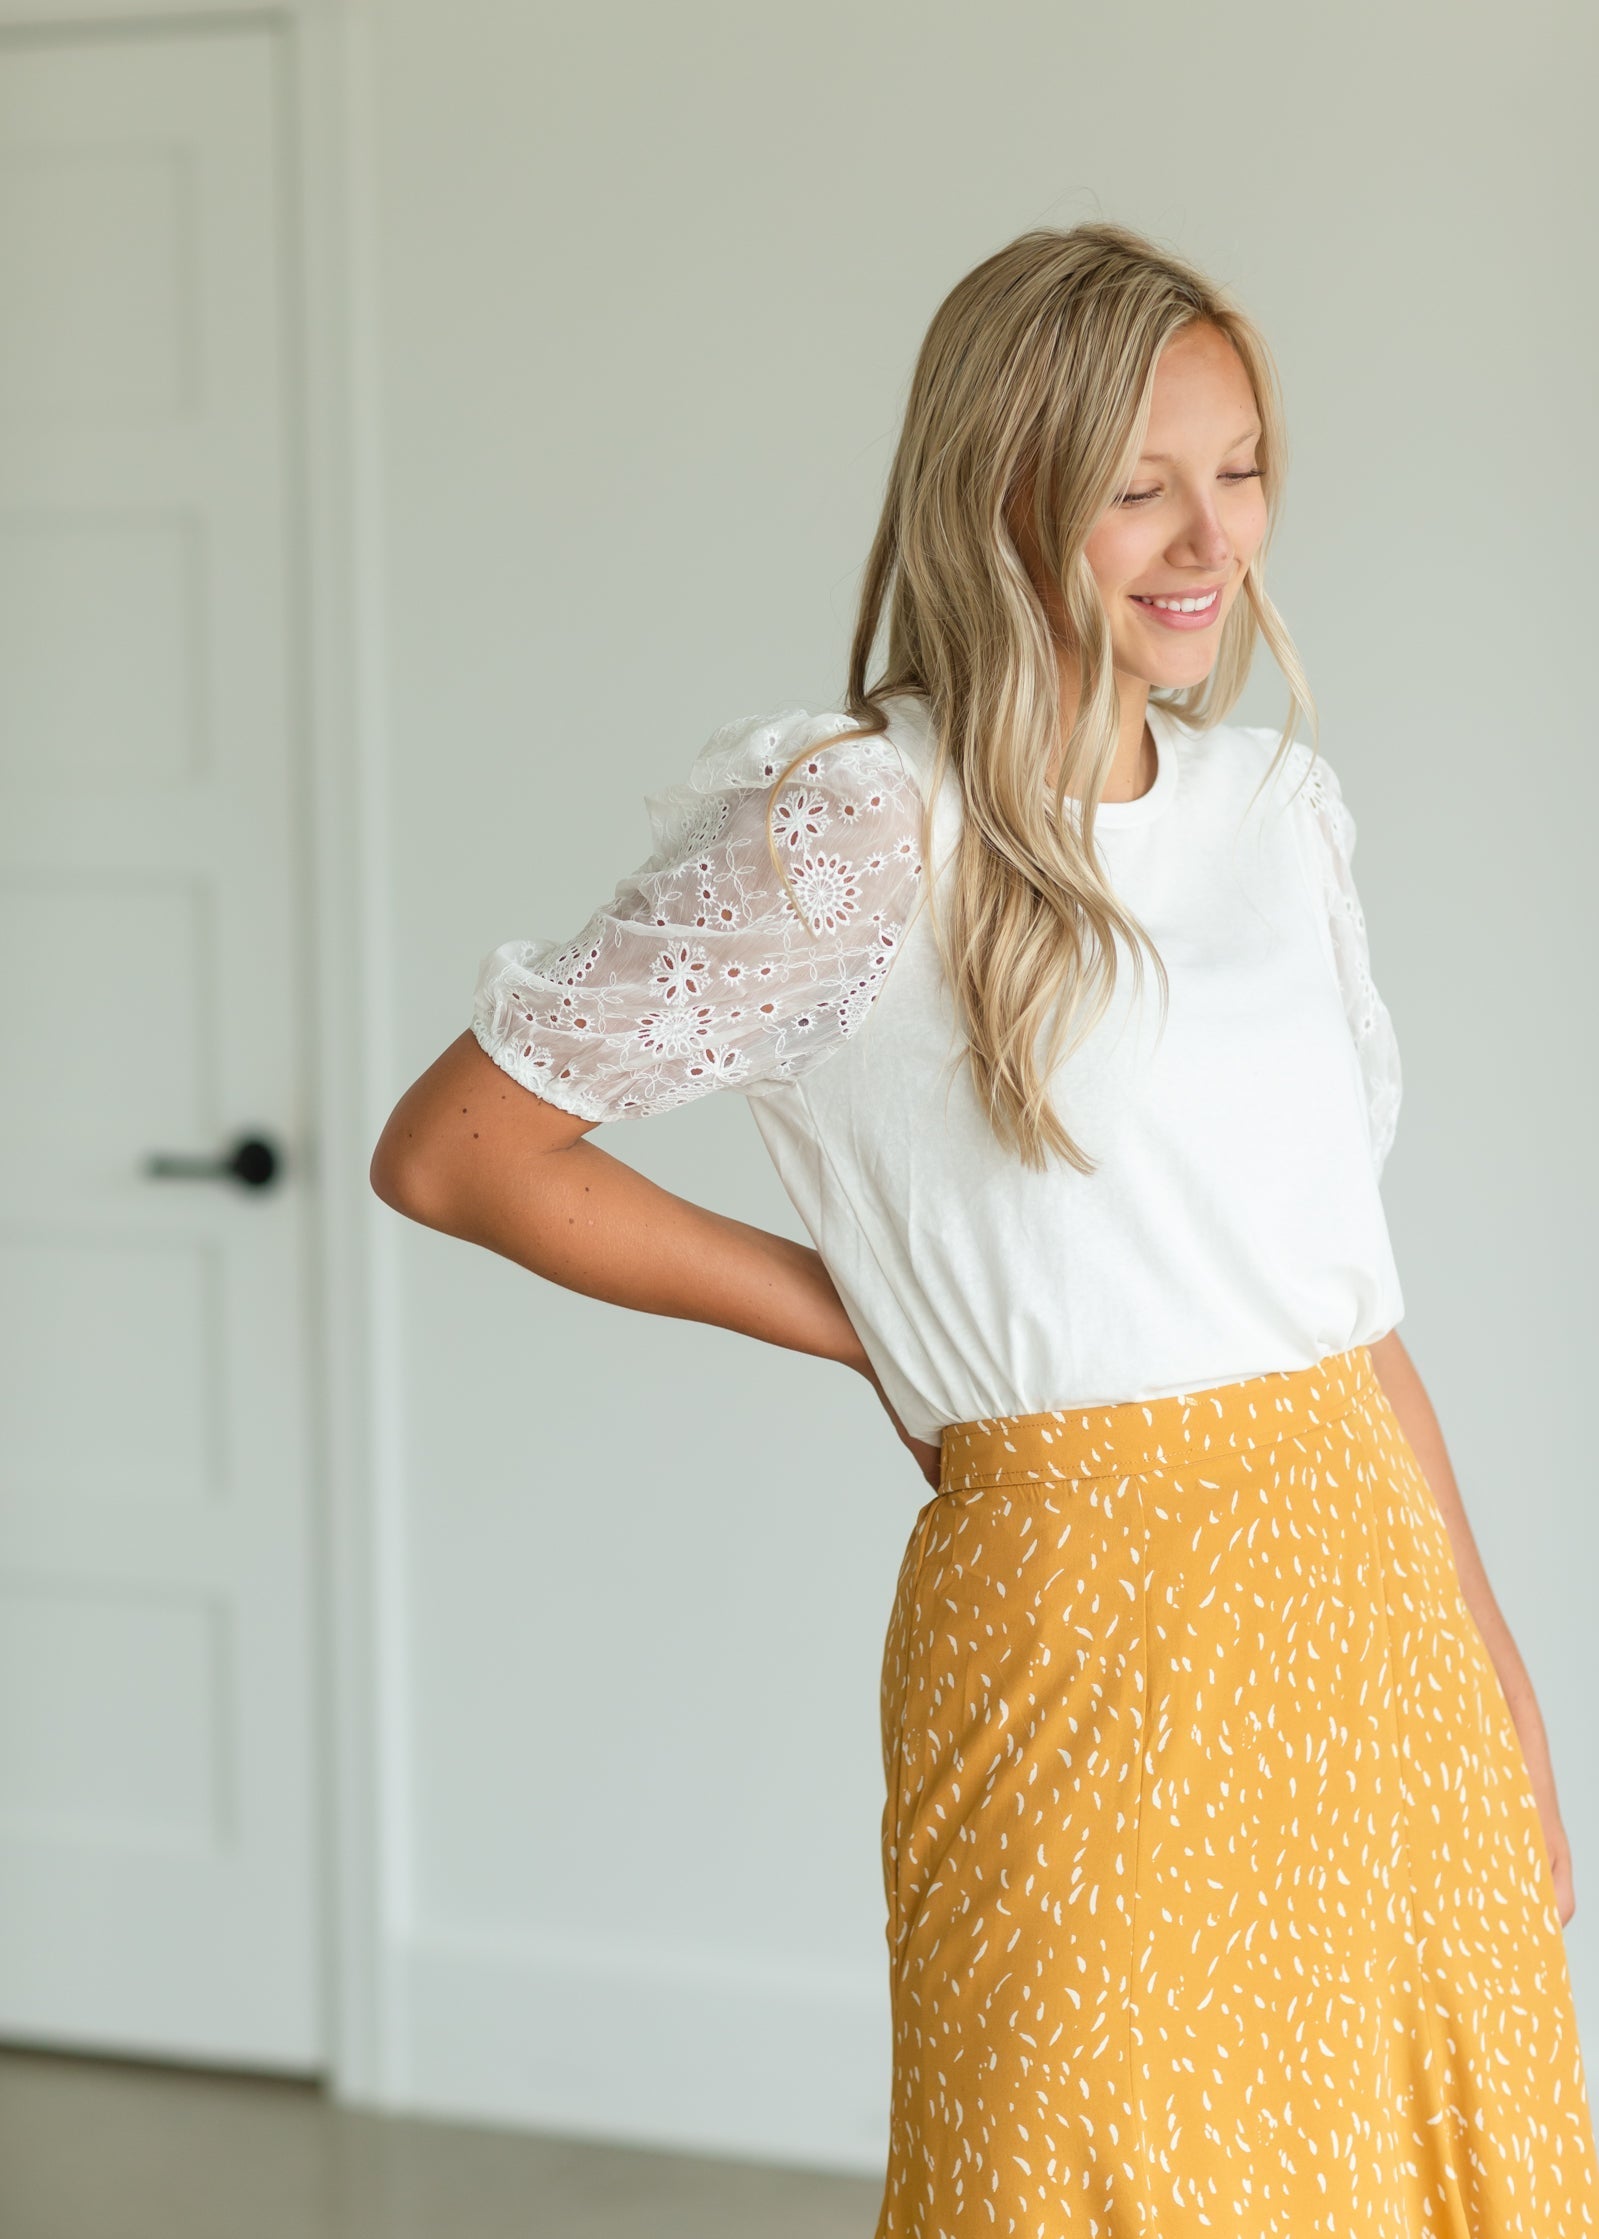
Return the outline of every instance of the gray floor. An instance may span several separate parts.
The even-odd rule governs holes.
[[[860,2180],[344,2110],[304,2085],[136,2063],[0,2049],[0,2239],[518,2239],[871,2239],[881,2187]]]

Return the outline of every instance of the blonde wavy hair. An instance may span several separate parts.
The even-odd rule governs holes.
[[[889,697],[908,694],[926,703],[937,745],[922,850],[931,866],[931,807],[952,768],[965,812],[950,877],[948,921],[934,908],[935,941],[967,1034],[963,1053],[996,1136],[1034,1169],[1053,1151],[1087,1174],[1096,1164],[1073,1139],[1049,1100],[1048,1077],[1106,1013],[1117,977],[1116,935],[1128,945],[1140,994],[1147,946],[1161,983],[1163,1024],[1170,984],[1152,939],[1112,892],[1094,841],[1095,815],[1118,743],[1120,721],[1109,622],[1083,546],[1137,464],[1161,350],[1192,324],[1207,323],[1231,339],[1256,393],[1267,530],[1222,628],[1216,661],[1202,684],[1152,701],[1199,730],[1221,723],[1245,687],[1258,631],[1290,686],[1290,715],[1263,786],[1289,751],[1302,712],[1316,738],[1315,706],[1290,635],[1263,588],[1262,565],[1281,507],[1287,443],[1275,367],[1262,335],[1221,287],[1137,232],[1107,221],[1027,231],[966,274],[938,307],[919,352],[877,530],[865,567],[843,707],[855,726],[822,745],[884,732]],[[1012,510],[1030,495],[1038,554],[1060,592],[1081,683],[1074,723],[1063,742],[1058,646],[1044,606],[1011,532]],[[875,681],[866,676],[887,608],[887,654]],[[1057,747],[1061,753],[1052,791],[1043,780]]]

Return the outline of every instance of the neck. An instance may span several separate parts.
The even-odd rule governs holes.
[[[1119,734],[1115,756],[1108,770],[1101,798],[1105,802],[1133,800],[1151,789],[1158,773],[1158,752],[1147,715],[1149,687],[1142,679],[1126,680],[1118,677],[1120,712]],[[1061,697],[1062,713],[1061,741],[1048,771],[1048,782],[1052,784],[1058,772],[1060,754],[1076,713],[1078,694],[1076,678],[1063,664]]]

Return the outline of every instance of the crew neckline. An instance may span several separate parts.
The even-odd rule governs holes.
[[[1131,827],[1148,822],[1165,812],[1179,786],[1181,723],[1169,710],[1150,700],[1146,705],[1146,719],[1156,746],[1157,768],[1154,783],[1142,794],[1129,800],[1100,801],[1096,816],[1096,830]],[[931,740],[930,709],[921,694],[908,693],[889,695],[896,708],[902,710],[924,742]],[[1076,796],[1067,795],[1068,804],[1075,804]]]

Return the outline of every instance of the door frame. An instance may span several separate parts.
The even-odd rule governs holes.
[[[301,715],[292,749],[300,792],[302,868],[314,918],[306,948],[311,984],[298,991],[307,1027],[300,1169],[310,1193],[314,1575],[311,1613],[319,1665],[313,1677],[326,2088],[336,2101],[379,2107],[399,2105],[393,1932],[404,1916],[403,1542],[393,1224],[366,1183],[371,1151],[383,1124],[390,987],[380,969],[391,884],[386,807],[379,408],[374,240],[376,171],[374,10],[362,0],[145,0],[0,0],[0,43],[58,39],[72,31],[137,39],[251,25],[276,35],[286,128],[283,206],[289,354],[288,437],[298,529],[290,699]]]

